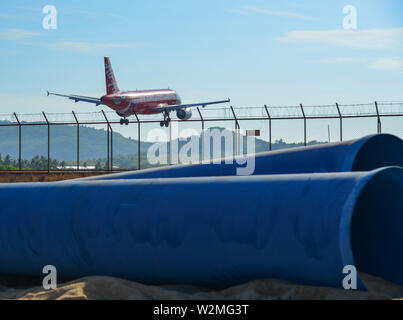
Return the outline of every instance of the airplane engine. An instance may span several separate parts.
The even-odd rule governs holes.
[[[177,117],[181,120],[189,120],[192,116],[192,112],[190,108],[185,108],[187,109],[181,109],[177,110]]]

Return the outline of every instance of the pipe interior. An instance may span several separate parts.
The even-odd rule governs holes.
[[[402,253],[403,235],[403,170],[396,169],[382,171],[375,175],[366,185],[363,189],[358,198],[353,214],[351,226],[351,243],[356,269],[360,272],[366,273],[403,286],[403,278],[402,274],[403,266],[403,257]]]
[[[399,166],[403,167],[403,141],[395,136],[389,135],[380,135],[368,140],[360,149],[354,161],[352,171],[370,171],[378,168],[390,166]]]

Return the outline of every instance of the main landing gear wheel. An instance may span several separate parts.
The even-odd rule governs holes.
[[[129,119],[120,119],[120,124],[123,125],[123,124],[128,125],[129,123]]]
[[[168,128],[169,126],[170,121],[161,121],[160,124],[161,127],[165,127],[164,126]]]
[[[164,127],[164,126],[168,128],[169,126],[169,122],[170,124],[171,119],[169,115],[169,112],[165,111],[163,112],[164,118],[164,120],[160,122],[160,126],[163,127]]]

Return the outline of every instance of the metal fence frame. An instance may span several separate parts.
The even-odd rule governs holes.
[[[301,103],[299,107],[301,114],[294,116],[284,116],[276,117],[270,114],[268,105],[264,105],[264,109],[266,113],[267,117],[241,117],[236,115],[236,108],[230,106],[232,118],[208,118],[204,117],[200,109],[196,108],[201,119],[191,119],[186,122],[200,122],[202,131],[201,135],[202,141],[202,160],[204,156],[204,134],[206,122],[229,121],[233,121],[235,130],[234,141],[235,139],[235,153],[240,155],[240,129],[241,131],[240,121],[268,121],[269,137],[269,151],[272,151],[272,122],[284,120],[302,120],[304,125],[304,145],[307,146],[307,130],[308,120],[333,119],[339,119],[339,124],[340,141],[343,141],[343,119],[366,118],[376,118],[377,122],[377,134],[382,133],[382,124],[381,119],[384,117],[403,117],[403,113],[382,113],[379,111],[378,102],[374,102],[374,114],[343,115],[338,103],[334,104],[337,110],[337,115],[326,114],[315,116],[306,115],[304,107]],[[77,140],[76,144],[77,150],[77,171],[89,171],[87,170],[80,170],[80,126],[87,125],[101,125],[103,124],[107,126],[107,167],[106,171],[117,171],[113,169],[113,133],[112,124],[120,124],[120,121],[111,121],[103,110],[100,110],[105,120],[103,121],[79,121],[76,113],[71,111],[75,121],[57,122],[50,122],[45,112],[41,112],[45,121],[38,123],[22,122],[14,111],[13,116],[17,122],[13,123],[0,123],[0,127],[14,127],[18,126],[19,130],[18,148],[19,152],[18,162],[19,166],[18,171],[22,171],[22,153],[21,129],[25,126],[47,126],[47,151],[48,165],[47,172],[50,172],[50,151],[51,127],[61,125],[69,125],[77,127]],[[137,114],[134,114],[136,121],[130,123],[137,124],[138,128],[138,148],[137,153],[138,159],[138,170],[141,170],[141,125],[147,123],[159,123],[161,120],[140,120]],[[181,120],[176,119],[172,119],[171,122],[181,122]],[[170,158],[172,154],[172,143],[170,143]],[[173,141],[170,133],[169,142]],[[369,104],[362,104],[368,107]],[[99,171],[105,172],[104,169]]]

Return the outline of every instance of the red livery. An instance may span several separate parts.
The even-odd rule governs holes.
[[[129,124],[128,117],[135,114],[155,114],[162,113],[165,119],[161,122],[161,126],[169,126],[170,118],[170,112],[175,111],[178,118],[182,120],[189,120],[192,115],[191,108],[200,106],[204,107],[208,105],[228,103],[231,99],[191,104],[183,104],[179,95],[175,90],[168,89],[133,91],[120,91],[116,81],[109,57],[104,57],[105,66],[106,94],[100,98],[96,98],[74,95],[66,95],[48,92],[48,96],[51,95],[65,97],[77,102],[86,102],[98,105],[105,105],[114,110],[122,118],[120,124]]]

